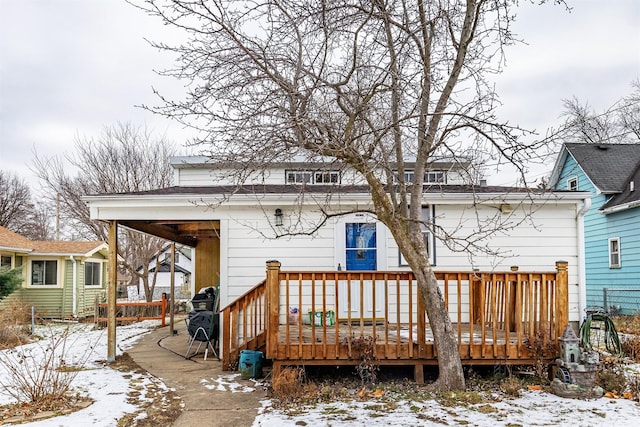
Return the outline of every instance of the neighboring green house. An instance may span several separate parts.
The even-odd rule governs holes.
[[[22,268],[23,286],[5,299],[1,304],[6,304],[12,300],[19,299],[26,305],[34,307],[37,315],[44,318],[57,318],[70,319],[86,317],[94,314],[95,298],[104,296],[107,282],[107,263],[108,245],[101,241],[37,241],[31,240],[0,226],[0,268]]]

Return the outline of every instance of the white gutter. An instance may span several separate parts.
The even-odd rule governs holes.
[[[581,323],[586,314],[586,273],[585,248],[584,217],[591,207],[591,198],[585,198],[582,207],[578,210],[576,220],[577,218],[578,236],[578,275],[579,315],[581,316],[579,320]]]
[[[77,318],[77,265],[78,261],[72,255],[69,257],[73,264],[73,272],[72,277],[73,275],[72,294],[72,314],[74,318]]]
[[[630,209],[640,206],[640,201],[634,201],[624,204],[610,207],[602,210],[601,212],[604,214],[610,214]]]

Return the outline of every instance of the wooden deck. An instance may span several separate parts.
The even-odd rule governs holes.
[[[351,365],[360,363],[361,357],[355,344],[360,337],[373,340],[376,360],[381,365],[415,365],[417,380],[423,365],[437,364],[437,354],[424,308],[418,294],[416,282],[411,272],[358,272],[354,271],[304,272],[281,271],[279,262],[269,262],[266,280],[223,309],[222,346],[223,368],[233,369],[242,349],[261,349],[267,358],[272,360],[276,371],[285,365]],[[567,263],[557,263],[555,272],[440,272],[436,273],[458,339],[460,355],[464,364],[534,364],[540,356],[531,353],[528,343],[540,338],[544,344],[556,343],[567,323]],[[307,309],[323,313],[332,311],[336,320],[334,324],[307,324]],[[301,314],[293,320],[288,317],[289,307],[296,307]],[[556,354],[545,355],[552,361]]]

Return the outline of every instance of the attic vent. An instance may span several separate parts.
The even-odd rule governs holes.
[[[597,148],[601,150],[608,150],[609,147],[605,145],[597,145]]]

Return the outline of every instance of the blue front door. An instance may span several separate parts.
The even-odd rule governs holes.
[[[376,262],[377,257],[376,238],[376,223],[346,223],[346,270],[376,270],[377,265]]]

